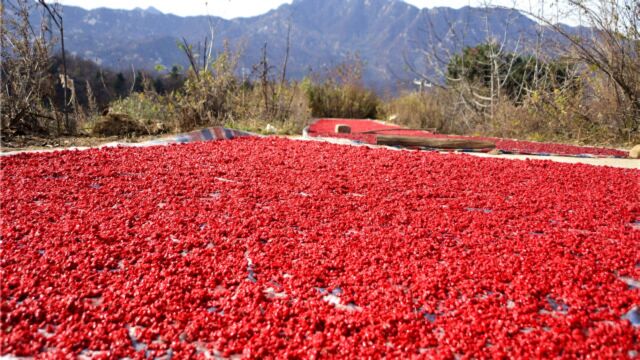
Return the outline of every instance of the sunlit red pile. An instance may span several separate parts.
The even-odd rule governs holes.
[[[461,139],[484,140],[494,142],[497,149],[507,153],[530,154],[547,154],[577,156],[604,157],[627,157],[627,152],[615,149],[592,147],[585,147],[562,144],[546,143],[486,137],[476,137],[452,135],[435,134],[428,131],[407,129],[397,125],[373,120],[341,119],[319,119],[308,127],[308,134],[313,137],[332,137],[347,138],[371,144],[375,144],[378,135],[397,135],[430,138],[448,138]],[[351,134],[336,134],[336,127],[339,123],[351,127]]]
[[[634,357],[640,349],[640,289],[640,171],[537,161],[482,159],[466,155],[395,151],[280,139],[247,139],[139,149],[128,148],[21,155],[1,159],[2,257],[0,355],[63,357],[64,353],[96,358],[275,357],[432,357],[441,358],[534,357]]]

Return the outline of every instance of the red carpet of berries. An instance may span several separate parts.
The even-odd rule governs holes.
[[[270,138],[236,140],[139,149],[125,148],[20,155],[2,159],[1,316],[0,355],[56,357],[74,354],[89,358],[282,357],[426,357],[430,358],[635,357],[640,349],[640,171],[537,161],[483,159],[465,155],[399,151]]]
[[[385,123],[373,120],[339,119],[320,119],[308,127],[309,136],[318,137],[334,137],[347,138],[375,145],[377,135],[399,135],[432,138],[448,138],[465,139],[486,140],[495,143],[498,150],[517,153],[534,154],[581,155],[586,155],[624,158],[628,156],[627,152],[614,149],[591,147],[585,147],[562,144],[546,143],[486,137],[476,137],[436,134],[421,130],[408,130],[397,125]],[[339,124],[348,125],[352,129],[352,134],[335,134],[335,127]]]

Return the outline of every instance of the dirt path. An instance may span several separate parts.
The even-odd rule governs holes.
[[[481,153],[470,153],[468,154],[480,157],[498,158],[520,160],[532,159],[533,160],[549,160],[564,163],[578,163],[599,166],[607,166],[621,168],[640,169],[640,160],[636,159],[601,158],[583,158],[573,157],[551,156],[514,155],[510,155],[506,154],[502,155],[493,155]]]

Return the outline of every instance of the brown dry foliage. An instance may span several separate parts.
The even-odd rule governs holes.
[[[640,142],[640,133],[627,130],[625,116],[629,110],[612,89],[616,86],[604,76],[592,73],[582,75],[582,85],[578,90],[560,89],[544,92],[531,92],[520,105],[506,99],[495,104],[493,114],[473,111],[463,105],[464,101],[458,101],[460,94],[453,89],[436,89],[423,93],[406,93],[386,103],[385,111],[393,121],[411,128],[432,129],[441,133],[479,135],[547,141],[555,141],[585,144],[599,144],[628,145]]]

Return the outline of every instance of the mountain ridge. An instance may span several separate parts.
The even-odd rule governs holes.
[[[434,46],[443,49],[443,56],[458,51],[464,46],[473,46],[485,40],[487,35],[506,39],[507,48],[525,47],[524,43],[532,41],[540,25],[518,11],[498,8],[488,9],[468,7],[457,9],[442,7],[422,9],[400,0],[295,0],[290,4],[285,4],[262,15],[228,20],[213,16],[200,16],[184,17],[159,12],[156,8],[125,10],[102,8],[88,10],[72,6],[63,6],[67,48],[71,53],[114,69],[151,69],[158,65],[169,67],[175,64],[186,66],[186,59],[176,45],[183,37],[192,42],[203,41],[210,33],[210,23],[215,27],[215,49],[221,49],[225,40],[234,47],[243,49],[239,67],[248,70],[260,60],[262,46],[267,43],[270,61],[274,64],[281,64],[286,49],[287,28],[291,25],[291,42],[289,68],[291,78],[299,79],[313,71],[320,71],[347,59],[357,53],[365,63],[364,76],[366,82],[379,88],[408,81],[416,75],[406,70],[411,67],[423,69],[427,68],[421,53],[422,48]],[[452,38],[452,33],[465,35],[456,39]]]

